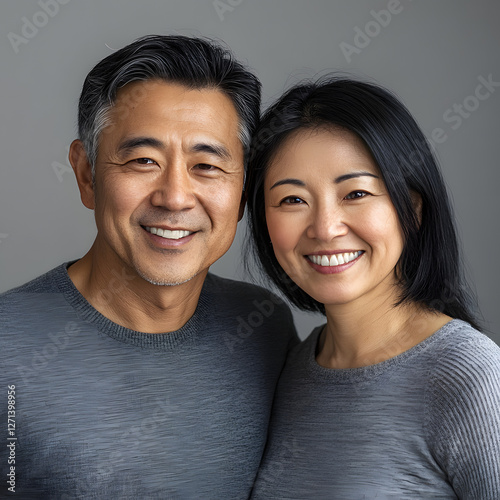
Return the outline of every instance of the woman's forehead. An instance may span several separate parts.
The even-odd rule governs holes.
[[[372,155],[362,139],[354,133],[344,128],[336,127],[321,126],[312,128],[302,128],[294,131],[282,142],[269,162],[266,175],[273,171],[291,168],[308,169],[317,162],[326,163],[337,163],[354,166],[361,165],[379,173],[379,169]]]

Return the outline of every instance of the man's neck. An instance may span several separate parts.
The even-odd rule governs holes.
[[[74,285],[89,303],[104,316],[115,323],[135,331],[150,333],[162,333],[175,331],[182,327],[194,315],[207,272],[201,273],[185,283],[179,285],[167,286],[153,285],[142,278],[131,268],[125,264],[103,262],[92,248],[84,257],[69,267],[68,274]]]

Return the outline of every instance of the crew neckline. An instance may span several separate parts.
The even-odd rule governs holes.
[[[71,261],[63,264],[54,269],[53,279],[56,285],[67,301],[82,320],[93,325],[99,332],[119,342],[144,349],[166,351],[171,350],[189,341],[194,341],[207,324],[207,318],[215,314],[213,301],[208,300],[209,291],[212,275],[208,274],[203,285],[197,307],[193,315],[184,326],[175,331],[162,333],[149,333],[132,330],[113,322],[93,307],[77,289],[70,278],[67,271],[69,266],[77,261]]]
[[[411,359],[428,349],[432,345],[462,325],[468,324],[458,319],[452,319],[431,335],[406,351],[393,357],[379,363],[362,367],[342,369],[328,368],[321,366],[316,359],[316,349],[320,334],[325,325],[322,325],[315,328],[304,342],[305,354],[305,359],[308,371],[312,376],[345,384],[363,382],[377,377],[391,369],[405,364]]]

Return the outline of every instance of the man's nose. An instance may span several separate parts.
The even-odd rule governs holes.
[[[151,196],[151,203],[155,206],[162,207],[170,211],[181,211],[193,208],[196,204],[196,199],[193,187],[193,180],[189,174],[188,167],[184,162],[177,161],[167,165],[161,176],[156,180],[156,184],[153,192]]]

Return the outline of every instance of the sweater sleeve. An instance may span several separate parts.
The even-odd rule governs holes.
[[[436,363],[429,389],[426,421],[428,442],[436,460],[445,473],[459,499],[476,500],[500,500],[500,348],[484,335],[478,333],[474,338],[460,343],[449,350]]]

